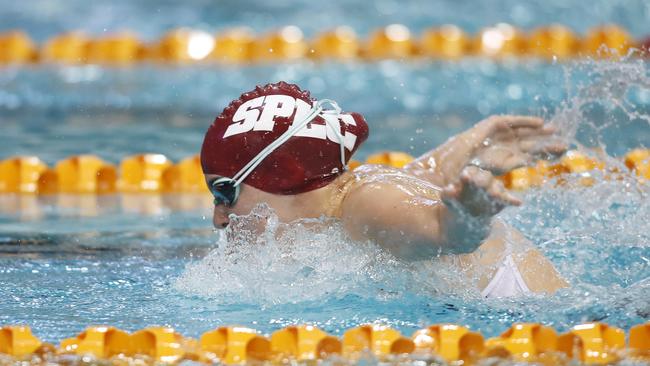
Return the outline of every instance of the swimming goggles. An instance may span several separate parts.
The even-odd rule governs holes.
[[[238,185],[234,185],[234,181],[232,179],[225,177],[217,178],[209,182],[209,189],[214,197],[214,205],[217,206],[222,204],[228,207],[232,207],[236,202],[239,196],[240,191],[240,187]]]
[[[209,188],[214,197],[214,205],[224,204],[229,207],[235,205],[240,193],[240,185],[264,159],[320,114],[329,114],[338,115],[341,113],[341,109],[336,102],[328,99],[324,99],[317,101],[309,112],[300,122],[292,124],[283,134],[265,148],[239,171],[232,178],[222,177],[209,182]],[[329,119],[323,118],[326,123],[328,128],[332,129],[337,137],[340,147],[340,154],[342,169],[346,168],[345,157],[345,149],[344,138],[340,131],[340,125],[334,125]],[[325,110],[323,106],[328,103],[333,109]]]

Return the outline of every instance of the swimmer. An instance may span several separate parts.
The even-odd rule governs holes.
[[[373,241],[398,257],[407,260],[420,260],[435,257],[458,266],[486,297],[505,297],[533,293],[551,293],[567,285],[551,264],[520,232],[493,218],[505,207],[522,203],[494,176],[542,158],[558,156],[566,150],[566,145],[552,137],[554,129],[538,118],[517,116],[494,116],[480,122],[400,169],[375,165],[363,165],[352,171],[346,169],[347,162],[368,136],[368,126],[361,114],[342,111],[335,102],[328,100],[317,101],[296,85],[280,82],[258,87],[230,103],[207,130],[201,150],[201,162],[207,184],[214,196],[214,225],[218,228],[227,227],[230,214],[246,215],[260,203],[268,203],[282,222],[326,216],[338,219],[353,239]]]

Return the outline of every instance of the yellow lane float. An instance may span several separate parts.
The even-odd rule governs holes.
[[[8,31],[10,32],[0,33],[0,64],[22,64],[36,61],[37,53],[37,47],[27,34],[21,31]]]
[[[492,57],[511,57],[526,56],[527,44],[524,34],[519,30],[511,25],[504,23],[500,23],[495,26],[487,28],[481,31],[475,39],[474,44],[475,52],[481,55]]]
[[[89,40],[87,48],[87,59],[89,63],[112,65],[119,66],[129,65],[134,63],[139,60],[144,47],[138,39],[133,35],[129,33],[121,33]]]
[[[427,328],[415,332],[412,337],[415,347],[415,352],[439,355],[448,362],[456,362],[460,361],[464,364],[471,363],[471,360],[478,357],[484,351],[484,341],[483,336],[478,333],[472,332],[467,328],[451,324],[444,324],[440,325],[433,325]]]
[[[311,43],[310,56],[316,59],[334,59],[347,60],[357,58],[360,51],[360,44],[356,34],[353,29],[349,27],[342,26],[334,29],[334,30],[318,34]]]
[[[530,55],[542,58],[549,59],[557,58],[564,60],[572,58],[579,52],[580,46],[580,42],[577,36],[568,28],[562,25],[555,24],[548,27],[543,27],[533,31],[528,40],[528,50]]]
[[[175,164],[162,154],[140,154],[123,159],[118,168],[93,155],[80,155],[67,158],[57,162],[53,168],[49,168],[36,156],[13,157],[0,161],[0,194],[59,194],[162,193],[180,193],[199,194],[208,193],[198,155],[189,157]],[[534,165],[514,169],[500,177],[506,189],[521,190],[540,186],[549,179],[567,174],[578,174],[580,178],[579,183],[585,186],[592,186],[595,182],[593,170],[605,171],[604,179],[622,179],[624,172],[616,166],[607,167],[605,163],[578,151],[568,151],[558,162],[538,161]],[[650,179],[650,149],[635,149],[624,156],[624,164],[642,180]],[[407,153],[394,151],[384,151],[367,156],[365,163],[384,165],[401,168],[413,161],[414,157]],[[348,169],[353,170],[364,163],[352,159],[348,164]],[[566,179],[562,178],[557,180],[557,184],[566,184]]]
[[[611,364],[619,360],[618,352],[624,350],[625,346],[625,333],[621,329],[601,323],[589,323],[575,326],[567,333],[558,337],[558,349],[570,357],[589,364]]]
[[[59,346],[59,353],[66,353],[81,355],[92,355],[98,358],[109,358],[118,354],[129,354],[131,349],[130,340],[130,335],[126,332],[110,326],[93,326],[86,329],[75,337],[62,340]]]
[[[392,24],[381,29],[377,30],[371,34],[369,39],[362,49],[362,54],[365,58],[373,60],[386,59],[407,59],[417,54],[416,45],[409,29],[405,25],[399,24]]]
[[[148,52],[148,57],[165,62],[180,63],[194,62],[204,60],[212,53],[215,47],[215,40],[213,36],[207,32],[199,31],[183,28],[168,32],[158,42],[151,46]]]
[[[185,352],[182,347],[183,337],[171,328],[163,327],[151,327],[133,333],[130,337],[130,344],[129,355],[147,355],[158,361],[169,363],[177,361],[183,357]]]
[[[583,174],[579,182],[584,186],[592,186],[596,180],[588,173],[594,170],[604,170],[606,167],[604,162],[597,160],[577,151],[569,151],[561,158],[559,163],[552,164],[546,161],[538,161],[535,166],[517,168],[505,174],[501,178],[506,188],[517,190],[524,190],[533,187],[537,187],[541,185],[548,179],[566,174]],[[612,169],[611,172],[616,173],[616,169]],[[557,182],[562,184],[562,181]]]
[[[650,180],[650,149],[636,149],[625,155],[625,165],[630,169],[636,172],[637,175],[646,179]]]
[[[109,358],[119,355],[131,356],[146,355],[160,362],[171,363],[178,361],[185,355],[184,346],[185,342],[183,337],[170,328],[162,327],[153,327],[144,329],[131,334],[113,327],[105,326],[95,326],[88,328],[74,338],[65,339],[60,343],[59,352],[76,354],[80,356],[89,355],[99,358]]]
[[[370,155],[366,160],[366,163],[371,164],[388,165],[397,168],[401,168],[414,160],[414,157],[406,153],[400,152],[389,151],[387,152],[382,152]]]
[[[319,32],[311,39],[306,39],[297,26],[285,26],[276,31],[256,36],[251,29],[243,27],[227,29],[213,35],[204,31],[185,28],[171,30],[149,45],[145,44],[132,34],[127,32],[92,38],[79,32],[68,32],[53,36],[38,47],[24,31],[16,30],[0,33],[0,64],[23,64],[38,61],[52,63],[78,64],[84,63],[126,66],[142,61],[156,61],[177,64],[187,64],[199,62],[217,62],[237,64],[247,64],[253,62],[280,62],[304,59],[374,60],[389,59],[401,60],[423,58],[453,60],[475,55],[498,58],[529,57],[566,60],[575,57],[617,57],[626,56],[630,47],[647,48],[648,39],[634,40],[627,31],[616,25],[606,25],[591,29],[583,36],[577,35],[567,27],[558,23],[532,30],[529,35],[507,23],[499,23],[471,36],[455,25],[446,25],[425,29],[419,37],[414,36],[403,24],[393,24],[371,31],[367,39],[359,39],[352,27],[340,26],[329,31]],[[647,57],[647,52],[635,56]]]
[[[650,322],[648,323],[634,326],[630,329],[629,336],[629,349],[634,357],[644,358],[650,361]]]
[[[68,158],[58,162],[54,167],[52,180],[56,181],[56,193],[95,193],[99,194],[110,193],[114,193],[115,189],[117,174],[114,166],[108,164],[98,157],[93,155],[81,155]],[[51,186],[55,182],[49,182]]]
[[[15,157],[0,161],[0,193],[38,193],[38,182],[40,175],[48,168],[38,157],[30,156],[25,156],[23,157]]]
[[[634,42],[629,34],[623,29],[615,25],[607,25],[595,28],[588,31],[582,42],[582,52],[586,55],[606,58],[609,57],[618,57],[625,56]]]
[[[116,185],[121,192],[132,193],[144,193],[142,192],[157,193],[162,192],[163,188],[163,172],[173,164],[163,154],[141,154],[124,159],[120,164],[120,177]]]
[[[261,336],[253,329],[242,327],[222,327],[215,330],[204,333],[201,337],[199,342],[201,350],[210,353],[223,362],[227,364],[243,364],[249,361],[261,361],[271,359],[271,345],[268,339]]]
[[[184,159],[178,163],[167,167],[162,174],[162,191],[168,193],[198,193],[209,192],[205,183],[199,155],[195,155],[195,156]]]
[[[14,356],[22,356],[34,353],[43,343],[33,335],[30,328],[25,326],[5,326],[0,329],[0,353],[2,353]]]
[[[464,327],[451,324],[437,324],[414,332],[411,338],[404,337],[399,331],[380,325],[364,325],[347,330],[341,338],[332,336],[313,326],[303,325],[290,326],[275,332],[268,338],[247,327],[222,327],[203,333],[198,340],[184,337],[169,327],[150,327],[131,333],[109,326],[92,326],[74,337],[62,340],[58,348],[42,342],[25,326],[5,326],[0,329],[0,353],[23,360],[30,355],[47,355],[49,364],[56,364],[56,355],[74,354],[80,356],[91,356],[99,360],[110,360],[119,364],[128,364],[128,358],[138,361],[140,365],[157,364],[175,364],[187,360],[209,364],[216,363],[230,365],[265,362],[282,364],[312,362],[333,356],[333,360],[354,360],[372,355],[380,360],[389,360],[396,356],[412,354],[417,360],[435,360],[440,357],[451,364],[478,365],[484,360],[506,359],[510,362],[529,362],[546,366],[572,364],[579,362],[590,364],[611,364],[623,359],[642,362],[650,361],[650,323],[634,325],[629,332],[629,345],[625,344],[625,333],[621,329],[602,323],[588,323],[575,326],[568,332],[559,336],[553,328],[536,323],[517,323],[499,336],[484,341],[483,336]]]
[[[556,351],[558,339],[557,333],[552,328],[533,323],[517,323],[498,337],[488,339],[485,344],[486,349],[491,353],[501,353],[494,348],[501,348],[511,355],[516,361],[536,361],[546,353]]]
[[[215,44],[213,52],[209,55],[209,59],[224,63],[228,63],[232,64],[239,63],[248,63],[252,61],[252,49],[255,39],[253,31],[245,26],[228,30],[218,34],[215,39]]]
[[[584,154],[577,151],[568,151],[561,159],[561,165],[567,168],[570,173],[582,173],[587,172],[593,170],[603,170],[605,167],[605,163],[594,159],[589,157]]]
[[[369,351],[379,357],[384,357],[389,355],[410,354],[415,349],[414,342],[410,339],[403,337],[398,331],[388,327],[379,325],[364,325],[346,331],[343,336],[343,351],[344,355],[354,358],[364,351]]]
[[[425,30],[420,39],[419,48],[420,54],[424,56],[439,59],[449,59],[453,60],[458,59],[467,55],[471,52],[472,46],[471,39],[458,27],[454,25],[445,25],[439,28],[432,28]]]
[[[87,62],[87,50],[90,39],[81,32],[69,32],[51,38],[41,47],[40,54],[40,59],[45,62],[68,64],[82,64]]]
[[[546,179],[565,173],[570,172],[567,168],[559,164],[551,165],[544,161],[539,161],[535,166],[529,167],[522,167],[514,169],[501,177],[505,187],[514,190],[525,190],[534,187],[541,186]]]
[[[363,163],[357,160],[349,160],[348,163],[348,168],[349,170],[353,170],[362,165]]]
[[[331,354],[342,354],[342,342],[337,338],[329,335],[316,327],[310,326],[290,326],[273,333],[270,339],[272,352],[276,354],[281,358],[289,358],[301,361],[325,358]]]
[[[255,61],[264,62],[271,62],[293,60],[304,58],[308,53],[308,45],[301,29],[295,26],[286,26],[275,32],[272,32],[254,41],[252,46],[253,50],[253,57]]]

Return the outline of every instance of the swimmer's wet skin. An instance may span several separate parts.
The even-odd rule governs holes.
[[[216,227],[227,227],[229,214],[246,215],[259,203],[265,203],[275,210],[280,220],[287,222],[302,218],[316,218],[324,215],[339,218],[353,239],[372,240],[399,257],[410,260],[424,259],[441,254],[441,260],[457,261],[486,297],[511,296],[533,292],[551,293],[566,285],[549,262],[518,231],[492,219],[504,206],[521,204],[520,200],[505,189],[495,175],[530,163],[537,159],[558,156],[566,150],[566,144],[553,137],[554,129],[539,118],[516,116],[492,116],[400,169],[365,164],[351,172],[345,169],[346,163],[368,135],[368,125],[359,113],[343,113],[334,102],[323,103],[314,101],[308,92],[295,85],[282,82],[259,87],[235,100],[219,115],[206,133],[201,152],[201,160],[206,182],[215,196],[214,223]]]

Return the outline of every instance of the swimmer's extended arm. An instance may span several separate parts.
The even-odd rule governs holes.
[[[541,118],[521,116],[511,116],[506,115],[489,117],[471,128],[451,138],[435,149],[423,155],[408,165],[404,169],[409,172],[442,187],[457,181],[461,172],[468,164],[476,165],[497,175],[530,163],[536,158],[540,158],[562,154],[566,149],[566,144],[551,135],[556,131],[551,125],[545,125]]]
[[[409,258],[416,257],[418,253],[424,256],[437,255],[441,250],[445,252],[441,223],[445,208],[440,200],[426,199],[412,194],[398,185],[392,185],[385,183],[379,184],[369,184],[358,187],[349,192],[343,202],[341,219],[346,229],[354,239],[362,240],[370,239],[399,256]]]
[[[350,192],[343,205],[343,219],[349,231],[360,238],[367,237],[404,256],[425,251],[441,253],[464,253],[473,251],[487,235],[492,217],[506,206],[521,203],[493,176],[528,163],[535,157],[560,154],[566,150],[565,144],[551,137],[555,129],[543,123],[540,118],[516,116],[493,116],[477,124],[472,128],[452,138],[436,149],[424,155],[405,167],[405,171],[425,181],[442,188],[434,193],[426,192],[429,188],[423,183],[421,191],[402,188],[399,183],[366,185]]]
[[[440,191],[426,182],[419,184],[403,184],[398,181],[365,184],[350,191],[343,202],[341,219],[352,236],[357,239],[369,238],[403,258],[417,258],[447,253],[454,254],[471,252],[477,248],[489,232],[492,217],[508,204],[518,204],[518,200],[503,189],[492,175],[475,167],[468,167],[461,175],[461,184],[455,192]]]

